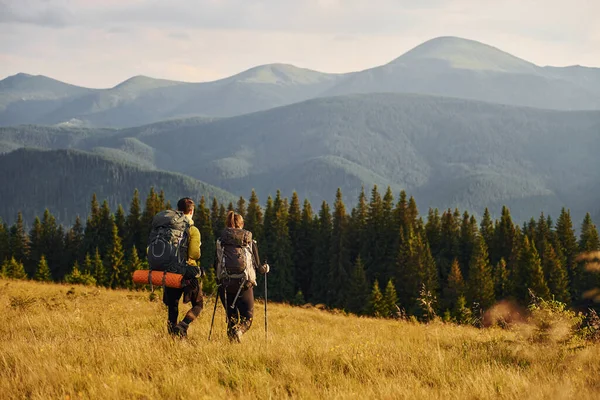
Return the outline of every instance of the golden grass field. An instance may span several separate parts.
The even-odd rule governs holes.
[[[265,344],[263,303],[256,304],[254,325],[241,344],[230,344],[225,333],[224,311],[219,304],[212,342],[207,341],[213,302],[207,299],[203,313],[191,326],[187,340],[171,339],[165,332],[166,311],[161,302],[150,302],[148,292],[113,291],[89,287],[0,280],[0,398],[63,399],[132,399],[263,398],[294,398],[479,399],[502,398],[537,399],[600,399],[600,345],[571,342],[567,344],[539,344],[528,340],[526,330],[479,329],[438,323],[424,324],[347,316],[314,309],[269,304],[269,342]],[[188,309],[186,305],[180,308],[181,314]]]

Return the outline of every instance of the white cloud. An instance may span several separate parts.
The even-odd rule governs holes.
[[[454,35],[482,41],[541,65],[566,65],[577,64],[600,66],[600,25],[596,20],[600,12],[600,3],[593,0],[573,0],[567,3],[561,0],[502,0],[427,0],[418,2],[405,0],[179,0],[46,0],[0,1],[0,77],[19,72],[40,73],[70,82],[92,86],[111,86],[135,74],[191,81],[209,80],[229,75],[258,64],[284,62],[329,72],[342,72],[363,69],[387,62],[422,42],[437,36]]]

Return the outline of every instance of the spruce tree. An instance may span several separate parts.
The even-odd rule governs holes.
[[[98,247],[95,250],[93,262],[93,275],[97,285],[100,286],[108,286],[106,272]]]
[[[443,282],[447,281],[451,265],[454,259],[459,259],[460,255],[460,248],[459,244],[460,232],[460,228],[459,221],[455,219],[455,216],[451,209],[449,209],[443,213],[441,219],[441,231],[438,255],[436,262],[441,278]]]
[[[101,207],[100,212],[100,216],[98,230],[99,235],[97,245],[99,248],[101,254],[106,254],[110,247],[112,243],[112,232],[115,225],[115,221],[108,204],[107,200],[104,200]],[[150,228],[150,223],[148,229],[148,235]]]
[[[220,237],[223,227],[224,229],[224,226],[220,226],[219,211],[219,204],[216,198],[214,196],[211,205],[211,222],[213,230],[214,233],[216,237]],[[246,221],[246,228],[249,221]]]
[[[142,214],[138,190],[135,189],[130,205],[129,212],[126,219],[125,226],[125,239],[124,244],[128,249],[132,246],[136,246],[138,253],[141,254],[145,251],[147,238],[143,236],[146,230],[142,223]]]
[[[495,298],[500,300],[505,299],[511,295],[510,286],[508,281],[509,279],[509,274],[507,269],[506,262],[502,257],[494,268],[493,276],[494,278],[494,288]]]
[[[82,260],[83,254],[82,254],[84,238],[84,229],[82,225],[81,220],[77,215],[75,223],[68,231],[65,237],[65,265],[72,266],[76,261],[78,262]]]
[[[382,294],[377,280],[375,280],[373,286],[369,299],[368,308],[368,314],[377,317],[381,317],[385,316],[386,312],[386,308]]]
[[[385,266],[386,256],[386,245],[387,241],[383,237],[385,231],[381,228],[385,226],[384,216],[383,203],[376,184],[371,191],[371,198],[368,209],[366,237],[363,246],[363,251],[360,253],[364,255],[363,261],[365,264],[365,270],[368,281],[373,281],[379,279]]]
[[[397,312],[397,295],[394,284],[393,284],[392,280],[389,280],[386,287],[383,297],[383,306],[385,314],[383,315],[386,317],[390,317],[394,316]]]
[[[492,245],[494,237],[494,223],[492,220],[491,215],[488,208],[486,206],[480,225],[480,233],[484,240],[488,249],[488,252],[492,253]],[[490,258],[494,256],[491,253]]]
[[[432,255],[437,261],[440,252],[441,236],[441,220],[438,209],[429,208],[427,220],[425,227],[426,237],[431,249]]]
[[[155,193],[154,187],[151,187],[149,192],[145,200],[145,207],[141,217],[141,228],[142,228],[140,241],[148,239],[151,228],[151,224],[152,220],[157,213],[161,211],[160,202],[159,196]],[[137,250],[145,250],[145,244],[142,249]],[[102,247],[100,250],[102,251]]]
[[[118,287],[120,283],[120,278],[122,275],[122,270],[124,267],[124,257],[121,239],[118,234],[117,226],[113,222],[112,227],[112,235],[110,245],[108,249],[108,252],[105,256],[106,285],[114,289]]]
[[[206,205],[204,196],[202,196],[198,204],[195,208],[194,217],[194,223],[200,232],[202,245],[201,248],[200,266],[206,273],[209,269],[213,269],[215,260],[216,244],[215,245],[216,239],[212,230],[212,226],[210,212]]]
[[[82,267],[81,272],[82,274],[86,274],[93,275],[94,267],[92,260],[89,254],[90,253],[86,253]]]
[[[34,278],[35,280],[43,282],[51,282],[52,278],[48,264],[44,255],[42,254],[40,258]]]
[[[10,250],[11,256],[15,258],[16,261],[20,263],[24,262],[27,258],[29,253],[29,242],[25,231],[23,219],[21,211],[17,215],[17,219],[14,225],[10,229]]]
[[[7,268],[5,273],[7,277],[14,279],[18,279],[23,280],[28,278],[26,273],[24,267],[23,263],[19,261],[12,257],[8,264]]]
[[[62,280],[68,267],[64,262],[64,232],[61,226],[57,226],[55,217],[46,208],[42,221],[42,252],[46,257],[50,269],[57,280]]]
[[[463,272],[468,272],[471,258],[474,248],[479,244],[475,243],[478,239],[478,229],[476,221],[474,217],[470,217],[468,212],[466,210],[463,215],[460,231],[459,248],[459,262]],[[468,280],[468,274],[464,277]]]
[[[490,263],[485,241],[481,235],[478,235],[475,241],[475,244],[469,265],[468,286],[468,297],[471,302],[479,303],[482,308],[486,309],[493,305],[495,301],[494,284]]]
[[[570,284],[571,299],[576,302],[581,299],[577,284],[579,280],[577,264],[575,260],[579,251],[579,250],[569,210],[562,208],[560,215],[557,221],[555,230],[558,242],[558,249],[565,259],[565,266],[568,272],[568,276]]]
[[[263,214],[256,191],[252,190],[247,209],[245,219],[245,228],[253,233],[253,237],[256,239],[260,246],[262,244],[263,234],[262,226],[263,218]],[[214,233],[217,234],[216,230]]]
[[[238,214],[240,214],[244,219],[246,216],[247,211],[246,204],[246,200],[242,197],[244,196],[240,196],[237,202],[237,206],[235,210]]]
[[[356,261],[351,275],[348,288],[347,309],[351,312],[357,314],[361,314],[365,312],[368,306],[369,286],[366,277],[363,264],[360,255]]]
[[[521,281],[517,287],[518,289],[517,294],[520,300],[527,301],[528,289],[532,291],[537,296],[546,299],[550,299],[550,294],[545,280],[540,258],[534,244],[530,242],[528,237],[524,236],[519,262],[520,263]]]
[[[315,223],[316,227],[316,238],[314,262],[312,270],[311,287],[311,302],[318,303],[325,303],[327,294],[327,278],[329,275],[330,260],[329,259],[329,251],[331,242],[332,228],[332,220],[329,207],[326,201],[323,201],[319,213],[318,217]]]
[[[41,256],[45,250],[44,246],[42,229],[42,225],[39,217],[35,217],[33,225],[29,233],[29,251],[28,258],[25,264],[25,268],[28,276],[33,277],[40,261]]]
[[[580,300],[584,298],[584,294],[590,290],[597,289],[600,285],[600,278],[596,272],[588,271],[587,266],[587,262],[584,260],[576,260],[575,266],[576,270],[574,277],[575,281],[572,284],[574,294]],[[581,254],[585,254],[597,252],[600,250],[600,238],[596,226],[593,222],[589,213],[587,213],[582,223],[580,232],[579,251]]]
[[[116,224],[118,235],[122,238],[120,239],[125,239],[126,227],[126,219],[125,212],[121,204],[119,204],[116,212],[114,218],[115,226]]]
[[[456,258],[451,265],[450,271],[447,282],[443,291],[442,308],[452,310],[454,309],[456,304],[459,297],[465,295],[465,284],[460,267],[459,263]]]
[[[313,218],[313,211],[309,201],[305,199],[303,205],[299,229],[298,228],[297,242],[295,243],[297,259],[295,265],[295,281],[297,286],[302,292],[306,299],[310,299],[312,295],[311,289],[311,283],[313,264],[316,242],[316,237],[317,233],[315,229],[315,224]]]
[[[94,248],[98,246],[99,240],[100,213],[100,209],[95,192],[92,196],[90,207],[90,213],[87,218],[84,233],[84,251],[89,253],[93,252]]]
[[[1,264],[10,257],[10,239],[9,230],[6,224],[5,224],[0,217],[0,264]]]
[[[348,248],[348,219],[343,201],[341,189],[338,188],[334,207],[333,218],[333,226],[331,239],[330,256],[330,265],[328,277],[328,289],[327,300],[329,305],[336,308],[341,308],[345,307],[351,267]]]
[[[124,288],[132,288],[133,286],[132,276],[134,271],[138,270],[143,269],[142,261],[140,260],[136,246],[132,246],[130,250],[127,253],[125,263],[119,271],[118,278],[118,286]]]
[[[545,274],[550,295],[554,296],[555,299],[566,304],[569,304],[571,300],[569,290],[568,274],[564,264],[563,258],[557,255],[551,244],[545,243],[544,247],[545,251],[542,261]]]
[[[288,230],[290,239],[292,246],[292,262],[294,274],[294,280],[296,284],[295,291],[301,290],[298,280],[296,279],[297,275],[297,271],[301,262],[301,257],[300,251],[303,243],[300,242],[301,238],[301,234],[300,230],[302,218],[299,199],[297,194],[294,190],[288,211]]]
[[[288,213],[287,207],[281,197],[281,193],[278,191],[273,207],[273,219],[268,220],[265,214],[265,233],[266,239],[270,244],[269,263],[272,267],[269,276],[272,288],[269,293],[271,298],[276,301],[288,301],[292,300],[295,294],[294,274],[291,255],[291,245],[287,223]]]

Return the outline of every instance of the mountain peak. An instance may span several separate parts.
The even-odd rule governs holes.
[[[429,40],[414,48],[393,61],[389,64],[413,64],[425,61],[432,61],[445,62],[448,66],[459,69],[482,70],[515,73],[535,73],[538,67],[531,63],[503,51],[497,48],[477,41],[451,36],[445,36]]]
[[[257,66],[245,71],[230,78],[225,78],[239,82],[256,83],[266,83],[287,85],[316,83],[329,80],[336,75],[324,73],[304,68],[300,68],[290,64],[278,63],[274,63]]]
[[[184,82],[161,79],[157,79],[143,75],[136,75],[116,85],[113,89],[143,90],[153,89],[155,88],[171,86],[182,84]]]

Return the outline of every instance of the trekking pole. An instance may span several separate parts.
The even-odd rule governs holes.
[[[268,324],[267,305],[267,277],[268,273],[267,272],[264,276],[265,290],[265,311],[265,340],[268,341]]]
[[[210,342],[212,333],[216,311],[218,301],[220,285],[217,286],[215,301],[211,323],[208,339]]]

